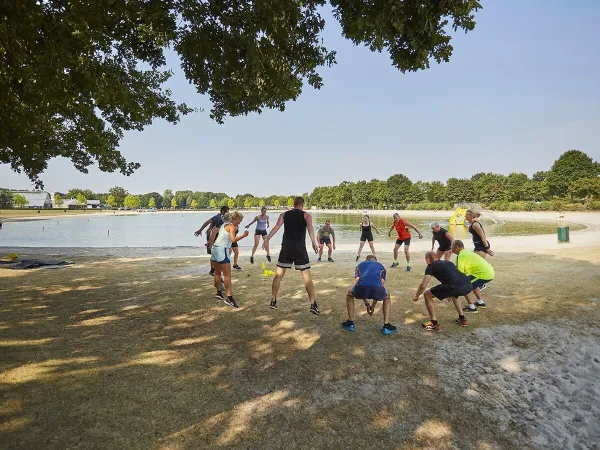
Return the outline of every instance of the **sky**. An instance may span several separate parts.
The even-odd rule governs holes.
[[[128,161],[140,162],[141,168],[128,178],[118,173],[106,174],[91,166],[89,174],[81,174],[65,159],[53,159],[42,177],[46,190],[66,192],[70,187],[105,192],[112,186],[121,186],[134,194],[183,190],[224,192],[232,196],[247,192],[258,196],[299,194],[312,191],[315,186],[334,185],[344,181],[383,179],[400,172],[414,181],[446,180],[451,177],[468,177],[478,172],[523,172],[530,175],[539,170],[547,170],[565,150],[580,149],[596,160],[600,160],[600,40],[597,36],[597,24],[600,20],[600,2],[593,0],[482,0],[483,9],[476,13],[477,24],[474,32],[453,34],[454,53],[449,63],[432,63],[431,69],[404,75],[392,66],[387,53],[373,53],[342,38],[340,27],[328,11],[323,12],[327,25],[323,35],[327,48],[337,50],[337,65],[320,69],[325,85],[320,91],[306,86],[298,101],[288,103],[285,112],[266,110],[261,114],[228,119],[220,126],[209,118],[210,101],[197,93],[182,75],[175,55],[168,60],[176,75],[168,82],[175,99],[206,110],[184,117],[177,126],[158,120],[142,132],[127,133],[119,148]],[[16,189],[32,187],[26,176],[12,172],[9,166],[0,164],[0,186]]]

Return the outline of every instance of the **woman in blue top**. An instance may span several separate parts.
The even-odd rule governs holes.
[[[258,247],[260,240],[261,235],[264,241],[267,234],[268,234],[266,229],[270,227],[269,218],[266,214],[267,208],[263,206],[261,209],[261,214],[255,217],[253,221],[248,224],[245,228],[248,229],[253,223],[257,223],[255,231],[254,240],[254,244],[251,255],[250,260],[251,264],[255,263],[254,262],[254,255]],[[264,247],[267,253],[267,259],[270,263],[272,261],[270,256],[268,242]]]

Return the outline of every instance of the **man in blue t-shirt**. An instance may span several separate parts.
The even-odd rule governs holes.
[[[348,314],[348,320],[342,323],[342,327],[349,331],[355,331],[355,327],[353,319],[354,313],[354,299],[362,299],[367,307],[368,314],[372,315],[377,301],[383,301],[383,308],[384,324],[381,332],[386,335],[392,334],[396,332],[397,328],[389,323],[390,318],[391,300],[389,293],[384,286],[386,275],[386,270],[384,266],[377,262],[375,255],[368,255],[366,260],[357,266],[355,270],[355,275],[356,283],[348,290],[346,299]],[[367,301],[372,299],[372,305]]]

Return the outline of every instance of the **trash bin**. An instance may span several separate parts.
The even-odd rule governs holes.
[[[563,215],[559,216],[557,227],[557,231],[558,243],[568,243],[570,242],[569,231],[569,227]]]

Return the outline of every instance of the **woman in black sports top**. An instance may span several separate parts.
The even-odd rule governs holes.
[[[490,243],[487,239],[485,232],[481,224],[477,219],[481,216],[481,214],[470,209],[465,213],[465,218],[470,224],[469,229],[468,229],[473,238],[474,252],[485,259],[488,255],[493,256],[494,252],[490,248]]]
[[[374,257],[376,254],[373,241],[374,241],[372,232],[371,228],[375,229],[375,230],[379,235],[379,232],[375,225],[371,222],[368,215],[364,215],[361,224],[361,234],[359,247],[358,252],[356,259],[357,262],[360,258],[360,257],[365,241],[368,241],[370,247],[373,255]]]

